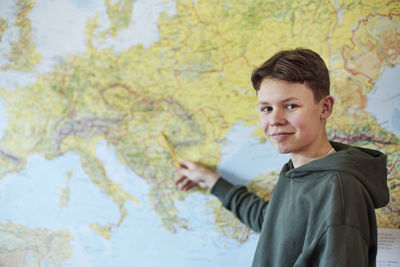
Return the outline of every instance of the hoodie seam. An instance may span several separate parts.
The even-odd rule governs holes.
[[[366,241],[361,233],[361,229],[357,227],[351,225],[343,224],[335,224],[327,226],[326,227],[325,231],[321,234],[317,240],[315,247],[316,248],[318,248],[321,241],[330,229],[337,227],[343,226],[346,227],[354,229],[358,232],[360,236],[363,241],[368,247],[368,242]]]
[[[341,220],[342,225],[345,225],[344,216],[344,203],[343,188],[342,181],[339,176],[337,172],[336,171],[335,175],[338,182],[340,194],[341,204],[341,218],[342,222]]]
[[[319,242],[322,237],[327,233],[330,228],[338,227],[342,226],[354,229],[358,231],[360,234],[361,233],[361,229],[358,227],[352,225],[346,224],[333,224],[328,226],[327,226],[325,231],[324,232],[321,236],[321,238],[317,241]],[[363,241],[367,244],[367,242],[363,237],[361,234],[360,235]]]

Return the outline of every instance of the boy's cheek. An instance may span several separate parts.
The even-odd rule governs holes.
[[[298,114],[297,116],[293,116],[293,117],[289,119],[289,123],[296,128],[301,129],[309,129],[314,123],[313,124],[314,116],[316,115],[307,113],[305,114]]]
[[[298,133],[299,133],[304,137],[308,136],[312,136],[317,133],[319,132],[318,126],[313,120],[313,118],[309,117],[309,119],[305,119],[303,118],[294,122],[292,122],[292,124]]]
[[[291,123],[295,128],[302,129],[307,129],[309,126],[309,121],[308,121],[304,119],[298,119],[291,122],[293,123]]]
[[[260,120],[259,125],[261,130],[265,135],[266,126],[266,122],[262,120]]]

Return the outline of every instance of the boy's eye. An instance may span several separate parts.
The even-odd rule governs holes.
[[[291,110],[289,109],[293,109],[299,106],[295,104],[288,104],[286,107],[286,109]]]
[[[268,112],[272,111],[272,107],[261,107],[261,111],[264,112]]]

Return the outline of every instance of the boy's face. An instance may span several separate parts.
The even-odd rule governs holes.
[[[318,103],[315,103],[313,91],[304,84],[288,82],[274,79],[264,79],[261,84],[258,93],[258,103],[259,109],[260,125],[267,139],[275,148],[280,153],[293,153],[300,154],[314,152],[313,150],[318,149],[318,143],[325,134],[326,137],[325,128],[325,119],[327,118],[323,111],[324,107],[323,100]]]

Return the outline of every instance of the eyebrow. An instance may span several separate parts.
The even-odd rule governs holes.
[[[289,102],[289,101],[298,100],[298,98],[294,97],[291,97],[287,98],[281,101],[278,102],[282,103]],[[268,102],[264,101],[260,101],[259,100],[258,105],[262,105],[271,104]]]

